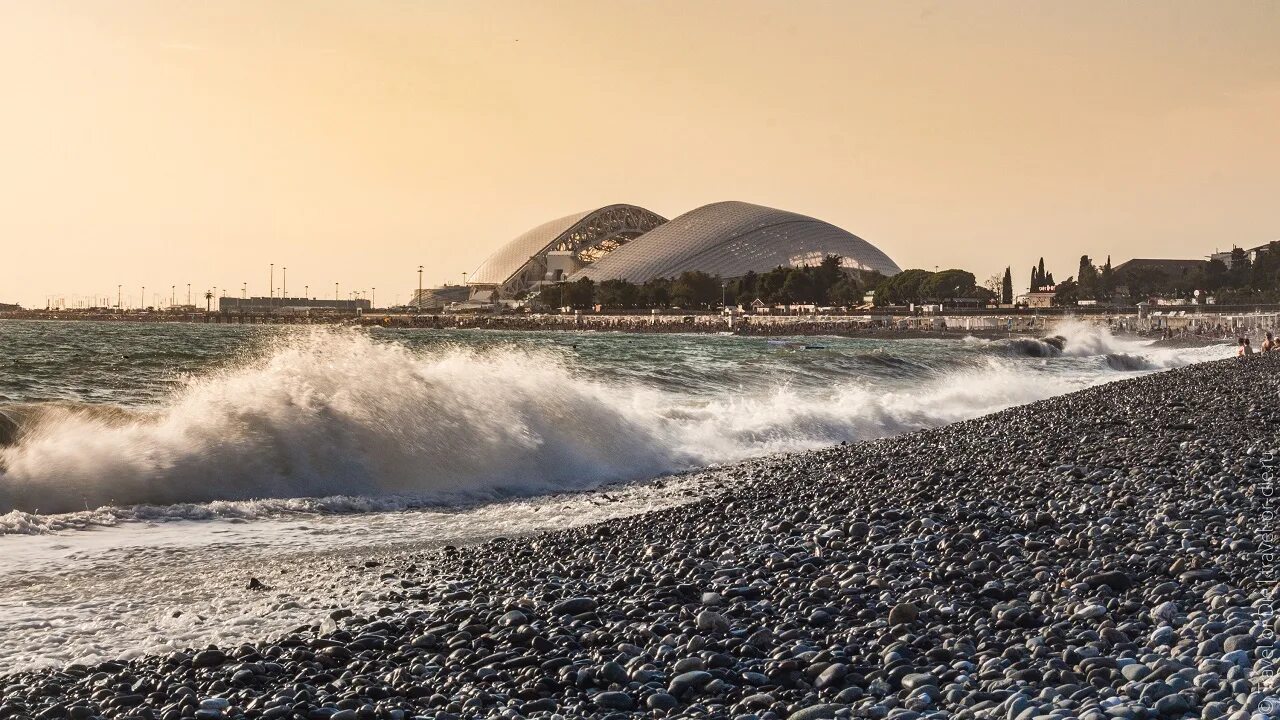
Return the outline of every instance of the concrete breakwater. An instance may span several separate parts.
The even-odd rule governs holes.
[[[355,616],[340,608],[308,628],[248,646],[194,648],[164,656],[0,678],[0,717],[237,718],[592,717],[865,718],[1251,718],[1275,713],[1275,509],[1272,491],[1280,357],[1212,362],[1111,384],[949,426],[869,443],[764,458],[721,469],[721,491],[697,503],[583,528],[354,564],[349,574],[376,574],[383,583],[379,611]]]

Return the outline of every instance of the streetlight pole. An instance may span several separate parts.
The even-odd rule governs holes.
[[[242,282],[242,300],[247,300],[247,282]]]
[[[309,285],[304,285],[304,297],[308,299],[309,299]]]
[[[270,263],[270,268],[269,293],[269,299],[274,299],[274,263]]]
[[[419,265],[418,270],[418,283],[417,304],[418,314],[421,314],[422,310],[423,290],[422,286],[423,282],[422,278],[423,274],[424,266]]]
[[[340,283],[336,282],[334,283],[335,287],[335,301],[338,301],[340,299],[339,290],[339,284]]]
[[[171,300],[170,305],[171,309],[176,303],[175,301],[176,299],[176,285],[171,285]]]
[[[282,270],[283,275],[282,280],[282,299],[287,298],[287,267],[283,267]]]
[[[376,308],[376,287],[373,287],[371,291],[371,310]]]
[[[191,284],[187,282],[187,305],[190,306],[192,305]]]
[[[117,309],[121,311],[123,310],[122,301],[122,284],[118,284]]]
[[[141,286],[141,309],[145,310],[146,306],[145,286]]]

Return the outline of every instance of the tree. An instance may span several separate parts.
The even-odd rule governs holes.
[[[584,277],[577,281],[572,283],[567,283],[566,294],[566,301],[569,306],[580,309],[589,308],[595,303],[595,283],[589,278]]]
[[[672,298],[672,280],[665,278],[656,278],[648,281],[641,287],[641,302],[645,307],[660,308],[670,306]]]
[[[1110,256],[1108,255],[1104,264],[1099,273],[1098,283],[1099,287],[1099,299],[1104,299],[1109,300],[1114,296],[1116,284],[1115,274],[1113,270]]]
[[[976,286],[976,279],[972,273],[957,269],[949,269],[931,274],[921,285],[921,291],[924,298],[931,299],[941,302],[952,298],[971,297]]]
[[[879,306],[886,305],[901,305],[911,303],[918,303],[922,297],[921,286],[933,273],[922,269],[908,269],[882,281],[875,291],[875,304]]]
[[[1229,267],[1227,282],[1233,288],[1245,288],[1248,284],[1252,274],[1251,262],[1246,251],[1237,247],[1231,251],[1231,263]]]
[[[1094,299],[1099,292],[1099,272],[1088,255],[1082,255],[1076,280],[1079,290],[1080,299]]]
[[[849,307],[861,304],[863,298],[863,294],[857,282],[846,276],[837,281],[829,290],[827,300],[830,305],[842,307]]]
[[[596,296],[598,303],[605,307],[622,308],[632,308],[640,304],[641,294],[640,288],[634,284],[624,280],[617,279],[603,280],[596,289]]]
[[[1011,273],[1011,267],[1007,266],[1003,277],[1000,299],[1001,304],[1012,304],[1013,300],[1013,284]]]
[[[1204,267],[1203,289],[1211,292],[1215,292],[1224,287],[1227,281],[1229,272],[1225,263],[1218,259],[1211,259]]]
[[[1073,278],[1070,278],[1055,287],[1055,293],[1051,303],[1060,306],[1067,306],[1076,305],[1080,299],[1079,292],[1079,285]]]
[[[826,255],[820,264],[811,274],[814,291],[812,300],[825,304],[827,301],[830,288],[843,278],[842,258],[837,255]]]
[[[815,286],[813,280],[803,268],[793,268],[787,275],[781,290],[785,300],[793,302],[806,303],[813,301]]]
[[[673,283],[671,292],[673,300],[682,306],[697,307],[708,307],[719,302],[721,295],[721,282],[718,278],[701,271],[685,271]]]

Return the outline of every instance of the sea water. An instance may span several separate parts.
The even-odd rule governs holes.
[[[773,453],[802,450],[932,427],[1130,376],[1229,355],[1231,348],[1167,349],[1070,322],[1052,330],[1060,339],[961,340],[802,338],[784,340],[712,335],[641,335],[111,323],[0,322],[0,616],[0,654],[9,669],[118,658],[210,643],[241,643],[322,620],[333,609],[370,607],[386,587],[371,557],[393,557],[406,550],[568,526],[688,502],[717,478],[714,469],[652,484],[648,479]],[[248,590],[251,576],[269,589]]]

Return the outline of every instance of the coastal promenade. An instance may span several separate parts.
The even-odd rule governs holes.
[[[1257,356],[1209,363],[1133,378],[940,428],[867,443],[769,457],[707,471],[716,490],[693,504],[574,529],[380,558],[346,572],[373,573],[385,584],[378,612],[354,615],[341,609],[290,634],[236,647],[193,648],[168,655],[18,674],[0,679],[0,718],[284,718],[340,720],[427,718],[683,717],[752,719],[893,718],[1047,719],[1264,718],[1276,714],[1276,509],[1273,479],[1280,413],[1280,356]]]
[[[624,313],[471,313],[461,314],[385,312],[373,311],[360,314],[311,313],[193,313],[50,310],[0,313],[0,319],[76,321],[270,325],[282,324],[379,326],[397,328],[654,333],[727,333],[756,336],[829,335],[890,337],[1009,336],[1041,334],[1066,319],[1100,325],[1116,333],[1220,340],[1241,334],[1280,329],[1280,308],[1189,308],[1173,306],[1144,312],[1001,311],[925,314],[878,312],[860,314],[748,314],[726,315],[704,312]]]

